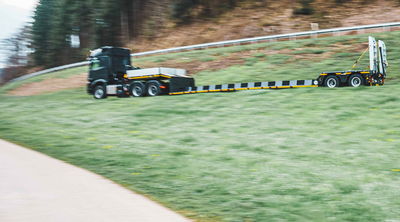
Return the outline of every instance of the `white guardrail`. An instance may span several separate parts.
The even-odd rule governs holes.
[[[249,38],[208,43],[185,46],[144,52],[136,53],[131,54],[132,57],[136,57],[156,54],[165,53],[177,52],[191,50],[199,49],[203,49],[211,47],[221,47],[231,45],[237,45],[245,43],[255,43],[261,41],[283,39],[290,39],[298,37],[311,36],[315,37],[319,34],[336,33],[352,31],[356,31],[370,29],[381,28],[385,28],[389,31],[391,27],[400,27],[400,22],[395,22],[391,23],[387,23],[370,25],[366,25],[350,27],[346,27],[327,29],[313,31],[299,32],[287,34],[282,34]],[[86,61],[61,66],[52,68],[29,74],[16,78],[9,82],[13,82],[27,79],[32,77],[41,75],[70,68],[81,67],[89,64],[90,63]]]

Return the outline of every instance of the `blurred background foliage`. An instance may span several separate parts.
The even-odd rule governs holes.
[[[234,7],[239,0],[223,0],[219,1],[203,0],[122,0],[117,1],[109,0],[92,0],[88,1],[70,0],[41,0],[35,11],[34,20],[32,27],[33,38],[32,43],[34,64],[41,66],[54,66],[80,60],[84,57],[89,49],[105,45],[122,46],[126,44],[142,33],[149,33],[165,23],[165,19],[170,19],[175,21],[180,24],[187,23],[196,18],[204,18],[217,16],[221,13]],[[71,39],[70,35],[79,35],[80,47],[76,49],[69,47]]]
[[[394,17],[389,15],[380,17],[362,18],[353,19],[350,15],[367,14],[364,9],[379,6],[396,10],[399,0],[382,0],[379,4],[374,0],[289,0],[279,1],[257,0],[118,0],[40,0],[33,14],[33,22],[25,26],[11,38],[2,42],[2,50],[7,50],[8,58],[7,63],[9,67],[4,70],[3,82],[26,73],[84,60],[89,50],[106,45],[127,47],[138,51],[142,51],[208,42],[257,36],[309,30],[311,22],[318,23],[320,28],[328,28],[366,23],[371,24],[381,22],[387,22]],[[348,21],[343,22],[348,17]]]

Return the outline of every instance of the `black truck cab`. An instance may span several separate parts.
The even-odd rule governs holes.
[[[101,84],[105,84],[109,85],[122,83],[123,77],[127,70],[137,69],[136,67],[132,67],[130,57],[130,51],[129,49],[106,46],[95,50],[91,52],[89,58],[90,62],[88,80],[88,93],[93,93],[94,86]]]

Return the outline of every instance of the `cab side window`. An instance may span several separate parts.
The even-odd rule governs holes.
[[[90,64],[90,70],[95,70],[100,68],[101,67],[100,62],[100,60],[96,58],[92,60]]]
[[[109,59],[110,61],[109,57],[105,56],[100,56],[102,57],[99,57],[100,62],[100,66],[103,67],[109,67],[110,63],[109,65]]]
[[[95,58],[91,60],[90,69],[91,70],[97,70],[101,68],[105,68],[109,66],[109,58],[106,56],[101,56],[96,58]]]

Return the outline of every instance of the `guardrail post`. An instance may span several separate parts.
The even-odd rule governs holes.
[[[310,23],[311,29],[311,30],[315,32],[319,30],[319,23]],[[310,38],[318,38],[318,33],[314,33],[310,35]]]

